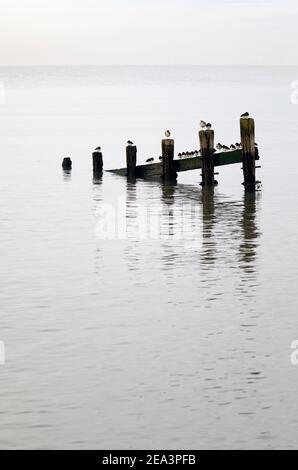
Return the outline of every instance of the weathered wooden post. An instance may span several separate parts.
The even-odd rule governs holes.
[[[137,152],[137,147],[134,145],[130,145],[130,144],[126,146],[126,151],[127,171],[127,178],[130,180],[134,180],[136,177],[136,172]]]
[[[200,130],[199,133],[200,145],[202,161],[202,181],[201,185],[213,186],[218,183],[214,179],[214,162],[213,158],[214,150],[214,131],[210,129],[205,130]]]
[[[102,153],[100,148],[96,148],[98,149],[95,149],[92,155],[93,161],[93,172],[94,176],[99,177],[97,176],[102,176],[103,170],[103,158]]]
[[[242,149],[243,161],[243,167],[244,183],[245,189],[255,189],[255,182],[256,184],[255,175],[255,160],[256,156],[255,139],[255,124],[254,119],[247,117],[240,117],[240,128]]]
[[[163,175],[163,181],[165,182],[172,183],[176,182],[177,178],[177,175],[175,170],[174,157],[174,139],[168,138],[162,140],[162,153]]]
[[[71,158],[67,157],[65,159],[64,157],[62,164],[62,168],[65,170],[71,170],[72,168],[72,162]]]

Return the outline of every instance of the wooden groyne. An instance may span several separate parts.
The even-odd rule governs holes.
[[[240,128],[241,144],[237,143],[228,147],[224,145],[217,144],[215,149],[215,133],[210,123],[201,122],[201,129],[198,134],[200,151],[190,153],[195,156],[184,158],[175,159],[175,142],[168,129],[165,133],[166,138],[161,140],[161,147],[162,155],[159,162],[154,163],[152,158],[148,159],[146,164],[137,165],[137,147],[130,141],[127,142],[126,153],[126,167],[122,168],[106,170],[108,172],[125,177],[130,181],[134,181],[138,178],[143,179],[162,181],[170,185],[175,183],[179,172],[201,169],[201,185],[212,187],[219,183],[213,178],[217,173],[213,172],[216,167],[242,163],[242,167],[244,179],[243,186],[248,190],[254,190],[260,182],[256,180],[256,168],[260,168],[260,166],[256,166],[256,162],[259,158],[258,146],[255,142],[255,123],[254,119],[250,118],[248,113],[244,113],[240,119]],[[92,154],[93,168],[94,179],[101,180],[103,170],[103,158],[101,147],[97,147]],[[70,171],[72,167],[72,160],[68,157],[63,160],[62,166],[65,171]],[[178,155],[183,158],[184,153]]]
[[[137,166],[137,149],[135,145],[128,145],[126,149],[127,165],[125,168],[112,169],[106,171],[132,179],[138,178],[152,180],[160,180],[170,183],[174,183],[177,179],[177,174],[180,172],[201,169],[202,185],[213,186],[218,184],[214,177],[214,168],[220,166],[242,163],[244,181],[243,183],[246,189],[254,189],[256,185],[255,171],[256,167],[255,163],[259,158],[258,146],[255,143],[255,126],[254,119],[247,117],[241,117],[240,122],[241,148],[222,151],[216,151],[214,148],[214,130],[207,128],[199,131],[200,155],[182,159],[174,159],[174,140],[170,138],[161,140],[162,156],[162,161],[155,163],[148,163]]]

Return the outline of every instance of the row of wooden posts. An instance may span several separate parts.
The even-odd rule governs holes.
[[[255,126],[254,119],[250,118],[240,118],[240,127],[242,154],[242,160],[244,180],[244,185],[246,189],[254,189],[256,185],[255,168],[256,153],[255,140]],[[214,177],[216,173],[214,171],[214,130],[210,129],[205,130],[203,128],[199,133],[200,148],[201,150],[199,158],[201,159],[202,180],[201,184],[204,186],[215,186],[217,182]],[[172,184],[176,182],[177,176],[174,155],[174,140],[170,138],[162,139],[162,180],[167,183]],[[126,148],[126,175],[129,181],[135,180],[137,173],[137,147],[129,144]],[[93,168],[94,176],[98,177],[102,176],[103,168],[103,158],[101,150],[98,150],[93,152]],[[71,159],[64,159],[62,166],[65,169],[71,169]]]

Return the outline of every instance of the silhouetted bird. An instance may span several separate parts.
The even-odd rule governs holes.
[[[168,130],[166,130],[165,135],[168,139],[171,135],[171,132]]]
[[[202,120],[200,122],[200,126],[202,129],[206,128],[206,122]]]
[[[211,123],[207,123],[206,126],[207,129],[211,129],[212,128],[212,124]]]
[[[224,145],[223,144],[223,148],[226,152],[226,150],[230,150],[230,148],[228,146]]]
[[[233,143],[230,147],[231,150],[236,150],[236,147]]]
[[[154,162],[154,158],[150,158],[145,161],[147,162],[145,163]]]
[[[242,118],[248,118],[249,116],[249,112],[246,112],[242,114],[241,117]]]
[[[216,149],[220,151],[220,149],[221,151],[223,147],[222,144],[218,143],[216,146]]]
[[[163,160],[163,157],[161,156],[160,155],[159,160]]]
[[[241,148],[241,144],[237,142],[235,145],[237,149],[240,149]]]
[[[132,141],[128,140],[127,143],[129,146],[134,145]]]

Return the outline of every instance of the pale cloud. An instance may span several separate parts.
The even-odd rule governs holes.
[[[200,0],[59,0],[0,0],[1,11],[0,20],[0,59],[3,64],[227,64],[238,64],[242,63],[257,64],[298,64],[297,54],[294,48],[298,38],[297,28],[298,10],[297,1],[265,0],[258,1]]]

